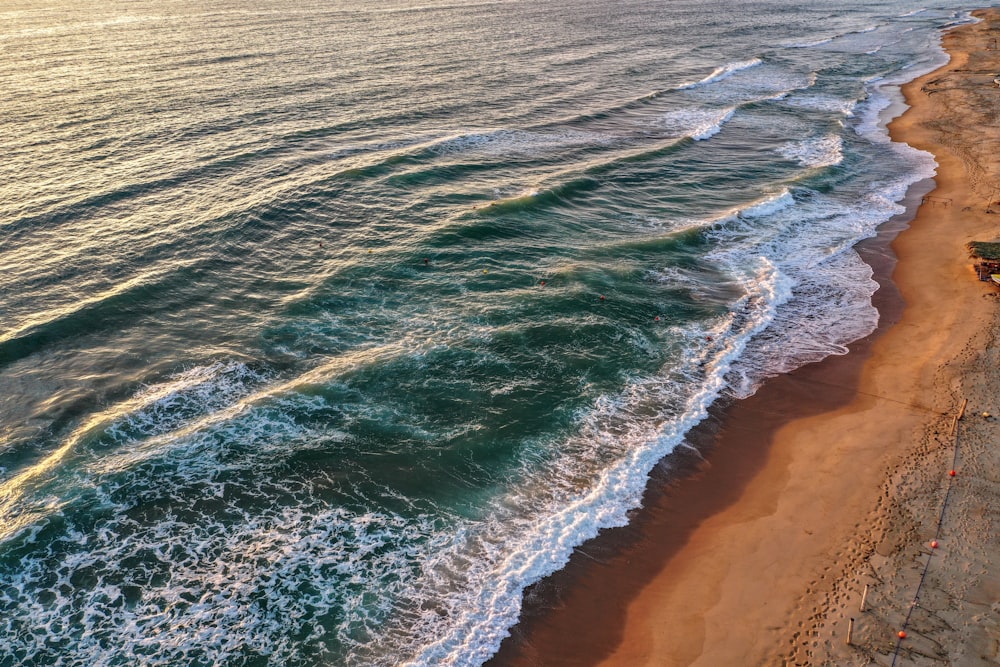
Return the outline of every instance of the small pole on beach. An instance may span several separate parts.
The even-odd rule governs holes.
[[[969,399],[965,398],[959,412],[954,416],[953,420],[949,434],[949,437],[953,436],[958,422],[964,415],[965,410]]]
[[[863,593],[861,600],[860,607],[860,611],[863,613],[865,610],[865,604],[866,600],[869,590],[869,586],[867,583],[864,588]]]
[[[849,620],[848,630],[847,635],[846,642],[847,646],[852,644],[852,638],[854,626],[854,619],[852,616]]]

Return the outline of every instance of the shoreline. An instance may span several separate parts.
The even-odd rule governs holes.
[[[876,332],[850,345],[848,355],[831,357],[769,380],[750,398],[711,408],[709,417],[688,436],[698,452],[679,448],[652,471],[642,505],[626,527],[607,531],[577,549],[566,567],[527,590],[521,618],[488,665],[886,664],[910,601],[913,563],[925,554],[926,520],[940,498],[942,456],[951,448],[942,435],[958,407],[963,381],[982,364],[982,333],[996,317],[996,300],[973,276],[963,247],[969,239],[994,240],[1000,231],[983,209],[970,170],[996,176],[981,134],[990,128],[972,125],[964,108],[961,137],[943,114],[940,101],[955,96],[940,81],[961,73],[971,47],[1000,15],[995,9],[987,21],[950,30],[944,38],[950,62],[902,87],[910,110],[889,125],[893,138],[934,153],[939,165],[934,196],[955,202],[947,207],[924,203],[905,224],[909,211],[880,226],[878,236],[856,245],[881,286],[872,299],[881,314]],[[985,599],[1000,588],[1000,574],[986,553],[967,553],[963,564],[988,572]],[[968,406],[978,414],[994,410],[990,392],[1000,380],[987,373],[980,381],[982,391]],[[989,654],[994,629],[987,622],[974,644]],[[858,611],[863,585],[872,587],[870,614]],[[845,644],[847,618],[857,618],[853,646]],[[928,183],[912,185],[907,198],[923,199]],[[966,516],[966,530],[983,530]]]
[[[627,526],[605,531],[575,550],[567,565],[527,590],[522,617],[489,665],[592,665],[611,655],[622,640],[625,611],[630,600],[656,577],[660,566],[679,554],[697,526],[737,502],[739,492],[764,468],[771,439],[786,422],[844,406],[854,397],[854,388],[874,340],[899,319],[903,302],[889,276],[896,262],[890,243],[912,221],[922,196],[934,188],[930,179],[912,185],[905,199],[907,209],[880,226],[876,236],[859,242],[857,246],[880,286],[872,299],[880,312],[879,325],[871,335],[847,345],[850,352],[805,365],[789,373],[767,379],[752,397],[713,405],[707,418],[685,438],[698,452],[679,447],[652,470],[642,504]],[[587,627],[585,639],[574,634],[573,627]],[[665,533],[673,536],[669,542],[658,538]],[[810,400],[803,400],[802,390],[807,390]]]

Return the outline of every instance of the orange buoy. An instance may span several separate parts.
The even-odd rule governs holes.
[[[544,287],[546,285],[546,281],[545,280],[541,280],[540,282],[540,286]]]
[[[604,295],[600,295],[599,299],[602,301],[606,300]]]
[[[907,637],[907,633],[904,631],[902,630],[898,632],[898,636],[900,639],[904,639]]]
[[[660,321],[660,317],[658,316],[657,315],[654,319],[654,321]]]

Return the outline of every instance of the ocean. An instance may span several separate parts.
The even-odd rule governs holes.
[[[946,2],[720,2],[716,0],[511,0],[453,3],[446,0],[128,1],[14,0],[0,12],[0,666],[231,665],[480,665],[493,654],[518,617],[525,588],[563,566],[574,548],[637,508],[650,470],[720,401],[750,396],[764,379],[836,353],[876,328],[872,273],[852,247],[901,210],[907,188],[935,173],[931,156],[888,139],[884,123],[902,109],[898,85],[943,64],[941,29],[970,20],[965,6]]]

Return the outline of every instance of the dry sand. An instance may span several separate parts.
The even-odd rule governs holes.
[[[531,590],[524,617],[492,665],[535,665],[883,665],[904,665],[1000,665],[1000,421],[982,414],[1000,415],[1000,369],[998,289],[975,278],[966,247],[968,241],[1000,239],[1000,216],[987,213],[989,202],[1000,200],[1000,89],[991,81],[1000,71],[1000,51],[988,48],[1000,35],[1000,10],[977,12],[984,22],[949,31],[944,40],[952,59],[947,66],[904,87],[911,109],[890,126],[894,138],[934,153],[940,165],[935,185],[908,228],[892,244],[899,264],[868,243],[867,256],[884,286],[876,295],[883,318],[878,332],[851,346],[851,352],[767,382],[755,397],[715,411],[714,418],[693,436],[708,461],[674,456],[655,472],[643,509],[628,528],[605,535],[579,549],[568,568]],[[677,483],[670,471],[686,467],[695,471]],[[846,644],[848,619],[854,617],[853,643]],[[859,608],[864,585],[870,586],[864,613]],[[884,277],[892,270],[898,295]],[[964,418],[953,421],[967,399]],[[906,622],[907,638],[896,638]]]

